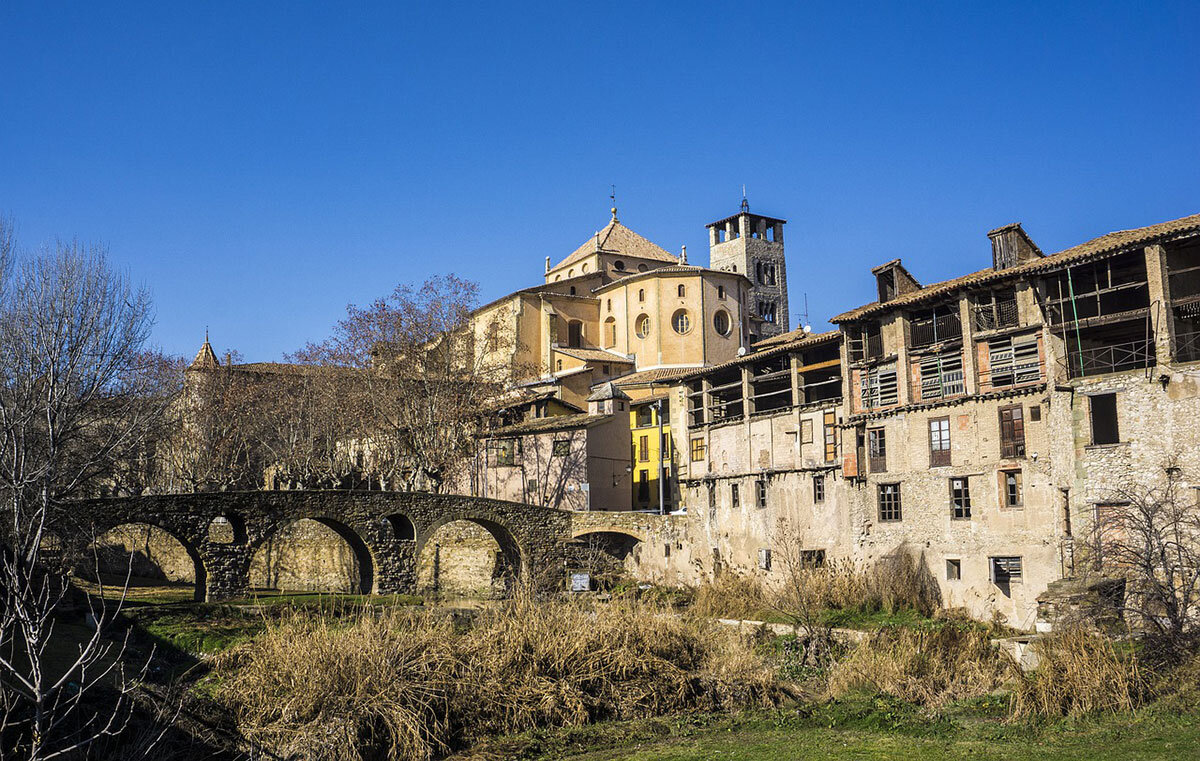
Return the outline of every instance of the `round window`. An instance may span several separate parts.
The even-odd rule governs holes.
[[[675,312],[672,317],[672,326],[676,333],[683,335],[690,331],[690,318],[686,310],[680,309]]]
[[[622,271],[625,269],[625,263],[621,260],[617,260],[613,262],[613,267],[615,270]]]
[[[590,266],[586,263],[582,265],[581,269],[581,273],[585,273],[588,272],[589,267]]]
[[[651,321],[649,316],[645,314],[641,314],[635,322],[635,329],[637,337],[644,339],[649,335],[651,328]]]
[[[714,314],[713,321],[714,327],[718,334],[725,336],[729,335],[731,327],[731,323],[729,313],[723,310],[719,310]]]
[[[638,271],[641,272],[645,272],[649,269],[648,268],[646,264],[639,264],[638,267]]]

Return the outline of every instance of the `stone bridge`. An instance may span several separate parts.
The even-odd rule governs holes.
[[[559,583],[570,558],[573,541],[590,535],[624,538],[629,545],[646,539],[658,516],[627,513],[579,513],[478,497],[407,492],[261,491],[162,495],[91,500],[77,503],[82,518],[91,521],[94,537],[125,524],[147,524],[163,530],[178,540],[194,563],[197,600],[216,601],[248,594],[251,562],[257,549],[284,527],[297,520],[310,519],[329,527],[349,543],[358,564],[360,593],[415,592],[417,557],[436,530],[449,522],[466,520],[485,528],[501,548],[501,570],[511,577],[534,573],[547,582]],[[214,532],[214,521],[223,530]]]

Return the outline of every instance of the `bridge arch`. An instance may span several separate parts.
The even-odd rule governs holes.
[[[525,574],[529,567],[528,559],[516,534],[508,526],[492,517],[469,514],[449,514],[441,517],[425,526],[417,540],[413,557],[415,562],[420,563],[430,543],[441,529],[455,523],[468,523],[483,529],[497,545],[498,551],[491,578],[501,580],[505,589],[510,589],[515,580]],[[436,573],[440,576],[440,568]]]
[[[307,520],[318,524],[334,532],[349,548],[357,573],[351,577],[350,591],[359,594],[371,594],[375,589],[375,570],[377,565],[376,554],[360,533],[345,520],[333,516],[314,514],[304,514],[278,520],[262,530],[248,545],[251,567],[258,554],[287,529]]]
[[[92,544],[103,554],[103,549],[98,546],[104,539],[124,530],[128,533],[129,529],[148,529],[159,532],[180,548],[191,567],[194,600],[201,602],[206,599],[207,579],[207,568],[202,555],[195,545],[185,533],[164,523],[141,516],[131,516],[128,520],[107,522],[94,527]],[[113,568],[110,572],[123,576],[128,569],[131,576],[139,576],[137,563],[142,562],[158,566],[165,579],[169,579],[171,574],[161,567],[173,548],[164,546],[161,537],[155,537],[148,532],[145,540],[146,546],[139,560],[137,548],[122,546],[121,555],[129,559],[120,561],[129,565],[119,568]],[[156,549],[160,554],[158,561],[154,556]],[[105,568],[97,568],[100,572],[105,572]]]

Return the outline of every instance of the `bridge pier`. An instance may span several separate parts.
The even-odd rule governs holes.
[[[206,570],[206,587],[204,591],[205,602],[217,602],[246,597],[250,590],[250,567],[255,550],[245,544],[221,544],[210,542],[205,542],[200,553]]]

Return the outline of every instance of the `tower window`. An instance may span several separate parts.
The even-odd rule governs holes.
[[[725,289],[723,285],[719,285],[717,288],[717,295],[719,299],[725,299]]]
[[[677,295],[681,298],[685,297],[686,293],[686,289],[685,285],[681,284],[677,288]]]
[[[759,301],[759,313],[763,320],[769,323],[774,323],[776,320],[776,306],[774,301]]]
[[[639,289],[638,294],[638,301],[640,302],[644,302],[645,300],[645,290],[643,289]]]

